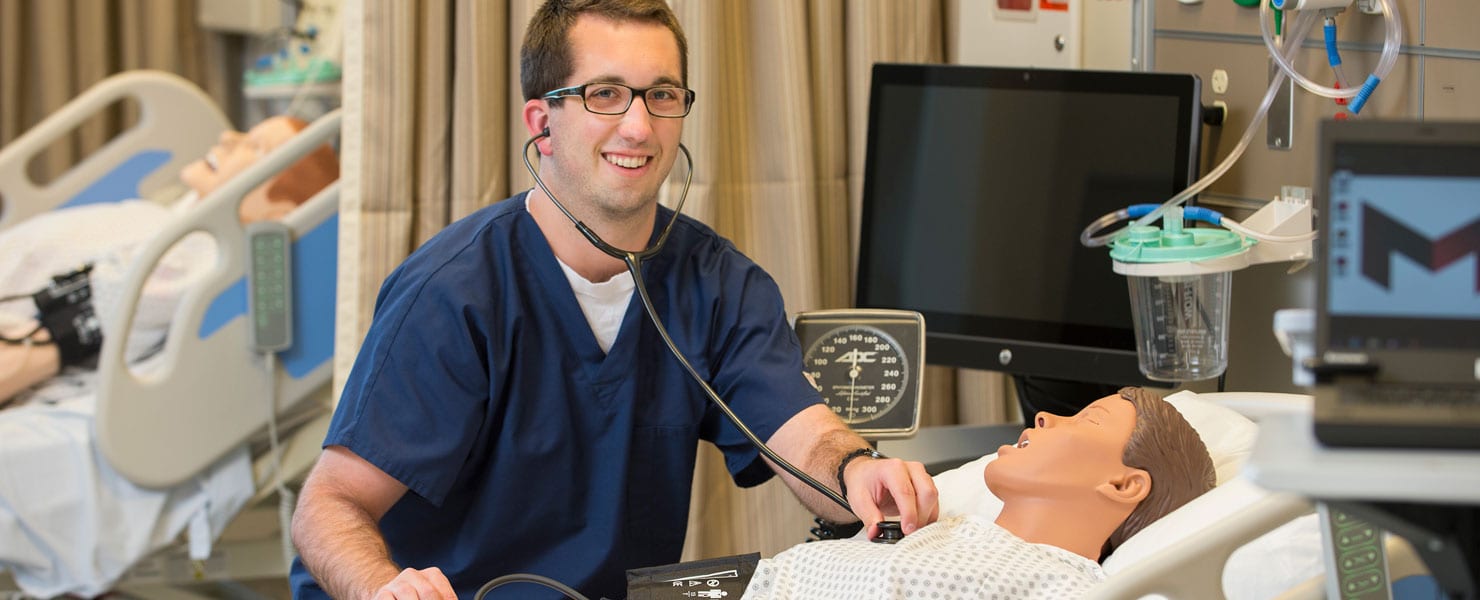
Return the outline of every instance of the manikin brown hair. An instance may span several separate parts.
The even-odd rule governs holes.
[[[1101,554],[1102,559],[1143,528],[1214,487],[1216,480],[1213,464],[1203,440],[1175,407],[1153,392],[1141,388],[1127,387],[1117,393],[1136,407],[1136,423],[1122,455],[1122,462],[1125,466],[1146,470],[1151,479],[1151,491],[1109,537]]]
[[[675,36],[680,56],[682,81],[686,84],[688,60],[686,39],[675,15],[663,0],[549,0],[538,9],[530,20],[520,52],[520,72],[522,92],[526,100],[535,99],[548,92],[565,86],[574,69],[569,33],[580,15],[590,14],[616,22],[633,22],[657,24],[667,27]],[[559,103],[560,99],[551,99],[552,105]]]

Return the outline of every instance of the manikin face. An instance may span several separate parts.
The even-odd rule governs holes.
[[[181,173],[181,180],[203,198],[252,164],[259,158],[280,145],[297,133],[288,118],[274,117],[263,121],[245,133],[228,130],[221,134],[216,145],[211,148],[203,158],[187,165]]]
[[[597,115],[586,110],[578,97],[566,97],[557,108],[540,99],[532,100],[536,116],[543,111],[551,136],[540,144],[541,152],[551,154],[542,161],[543,176],[561,201],[589,217],[623,220],[653,208],[659,187],[673,167],[684,119],[655,117],[647,112],[644,99],[638,96],[624,115]],[[571,86],[597,82],[616,82],[640,89],[659,84],[682,85],[678,44],[672,32],[659,24],[620,22],[583,14],[569,32],[574,71],[564,85]],[[538,132],[538,115],[530,128]]]
[[[1001,499],[1011,496],[1046,497],[1070,497],[1083,493],[1093,493],[1096,487],[1131,469],[1122,463],[1123,452],[1136,423],[1136,409],[1132,403],[1115,394],[1097,400],[1072,417],[1061,417],[1045,413],[1038,413],[1034,428],[1024,431],[1016,445],[1005,445],[999,448],[998,458],[987,465],[983,475],[990,490]]]

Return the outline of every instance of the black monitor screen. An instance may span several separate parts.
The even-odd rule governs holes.
[[[1081,229],[1101,215],[1137,203],[1160,203],[1186,187],[1196,168],[1200,83],[1191,75],[1032,70],[1009,68],[876,64],[871,91],[857,294],[859,307],[907,308],[925,314],[928,334],[927,357],[930,363],[1111,384],[1147,383],[1137,370],[1128,293],[1124,277],[1113,272],[1107,250],[1085,248],[1077,241]]]

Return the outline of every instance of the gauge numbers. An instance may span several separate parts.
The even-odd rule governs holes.
[[[846,310],[805,313],[798,317],[796,327],[803,346],[804,372],[832,411],[857,431],[881,437],[912,434],[918,426],[920,388],[918,382],[923,352],[923,320],[918,313],[908,311]]]

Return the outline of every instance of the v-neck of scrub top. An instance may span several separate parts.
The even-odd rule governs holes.
[[[635,290],[635,283],[629,271],[623,271],[605,282],[595,283],[587,280],[557,256],[556,260],[577,298],[578,303],[598,343],[608,354],[616,339]]]
[[[616,337],[609,351],[602,350],[554,253],[538,224],[527,210],[520,210],[516,218],[520,234],[519,246],[533,258],[529,266],[545,290],[561,290],[546,295],[559,317],[558,321],[567,341],[563,346],[579,361],[592,384],[603,385],[622,380],[631,374],[632,347],[640,332],[644,309],[635,292],[630,299]],[[661,253],[641,264],[645,283],[660,280],[662,271],[667,266],[666,253]],[[660,206],[648,244],[654,243],[660,231],[659,224],[672,216]],[[665,294],[649,285],[652,301],[659,306]]]

